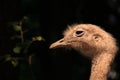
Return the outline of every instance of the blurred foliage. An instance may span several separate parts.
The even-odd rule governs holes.
[[[11,40],[16,41],[15,46],[14,45],[12,52],[13,50],[13,54],[6,54],[5,57],[5,61],[7,61],[11,62],[11,63],[14,67],[18,66],[20,60],[28,60],[28,64],[31,64],[31,59],[32,59],[31,57],[33,56],[30,56],[35,54],[28,54],[28,50],[31,44],[35,41],[44,41],[45,39],[41,36],[37,34],[36,36],[36,34],[32,34],[28,39],[28,36],[26,36],[32,32],[30,31],[31,29],[39,27],[39,23],[35,22],[37,23],[32,23],[31,20],[31,18],[27,16],[24,16],[22,20],[18,21],[11,22],[10,21],[8,25],[11,26],[12,30],[13,29],[15,33],[12,37],[11,35]],[[27,56],[25,57],[21,57],[21,53],[23,56]],[[30,26],[26,28],[25,28],[26,26]],[[13,55],[17,55],[18,56],[13,56]]]
[[[18,76],[17,79],[20,80],[33,80],[37,77],[34,77],[34,70],[32,69],[32,65],[33,63],[32,62],[36,55],[37,50],[35,53],[35,51],[31,52],[31,46],[37,46],[32,44],[35,44],[33,43],[39,42],[41,43],[45,41],[45,40],[40,34],[40,29],[39,31],[40,26],[39,21],[34,19],[33,16],[22,16],[24,17],[20,20],[16,21],[8,22],[8,24],[7,24],[11,31],[12,31],[12,35],[10,36],[10,40],[12,44],[11,47],[10,53],[4,54],[6,55],[1,56],[2,60],[4,60],[4,63],[6,63],[10,64],[13,68],[15,70],[17,69],[16,73],[18,73],[18,75],[16,74],[14,75]]]

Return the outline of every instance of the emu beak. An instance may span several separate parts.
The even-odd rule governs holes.
[[[63,38],[59,40],[50,45],[51,46],[48,48],[52,49],[59,48],[60,47],[64,47],[68,45],[68,43],[63,39],[65,38]]]

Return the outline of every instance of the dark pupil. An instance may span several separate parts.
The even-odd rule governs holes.
[[[76,31],[76,34],[80,34],[84,32],[82,31]]]

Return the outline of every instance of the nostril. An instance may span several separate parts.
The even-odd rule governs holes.
[[[64,41],[64,39],[62,39],[59,41],[60,43]]]

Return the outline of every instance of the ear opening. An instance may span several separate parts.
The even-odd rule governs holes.
[[[101,40],[101,36],[99,34],[95,34],[94,33],[93,38],[95,41],[100,41]]]

